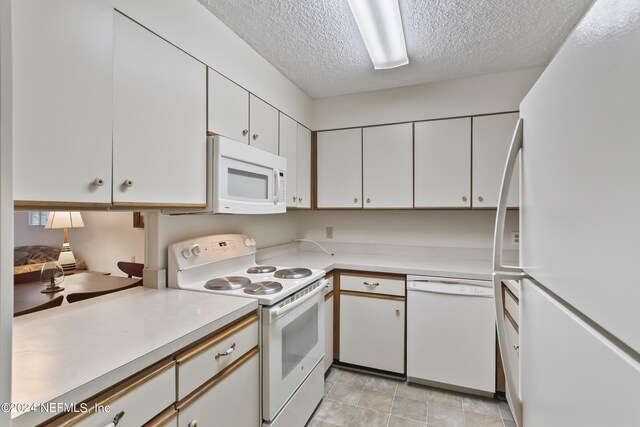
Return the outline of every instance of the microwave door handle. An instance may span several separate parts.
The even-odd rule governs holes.
[[[278,204],[277,203],[279,199],[280,189],[280,172],[278,169],[274,169],[274,203]]]
[[[287,313],[314,297],[319,293],[324,292],[325,288],[329,282],[327,279],[323,279],[323,280],[316,289],[313,290],[306,295],[293,302],[283,306],[270,310],[269,316],[269,320],[270,324],[274,322],[283,316]]]

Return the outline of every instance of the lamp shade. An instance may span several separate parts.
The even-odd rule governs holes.
[[[52,229],[75,228],[83,228],[84,224],[80,212],[65,212],[58,211],[54,212],[49,212],[48,219],[44,229]]]

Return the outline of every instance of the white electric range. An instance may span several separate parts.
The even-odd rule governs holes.
[[[305,424],[322,398],[324,391],[323,359],[324,355],[324,303],[323,292],[329,281],[323,279],[325,271],[300,267],[286,267],[256,264],[256,241],[246,235],[234,234],[206,236],[175,243],[168,247],[168,281],[170,287],[186,290],[244,297],[256,299],[260,306],[261,329],[260,338],[262,373],[262,417],[264,426],[275,427]]]

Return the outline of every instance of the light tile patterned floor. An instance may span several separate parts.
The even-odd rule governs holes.
[[[512,415],[506,402],[433,388],[411,385],[395,380],[332,367],[325,381],[325,395],[307,427],[456,427],[515,427]]]

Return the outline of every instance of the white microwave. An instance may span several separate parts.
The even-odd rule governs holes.
[[[185,212],[167,210],[163,212],[173,214],[185,213],[202,214],[273,214],[286,212],[286,158],[274,154],[222,136],[208,136],[207,143],[207,207],[201,210]]]

